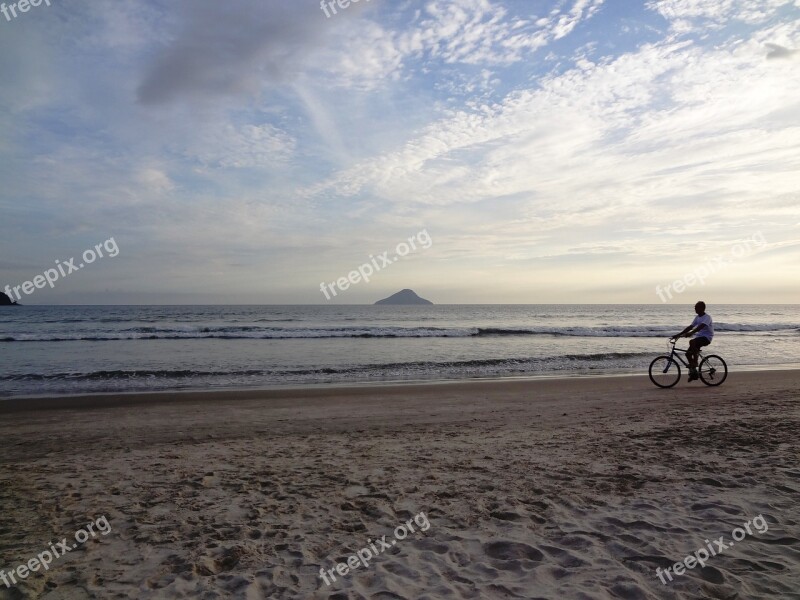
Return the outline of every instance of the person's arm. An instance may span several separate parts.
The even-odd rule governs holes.
[[[688,337],[701,330],[706,327],[706,323],[699,323],[695,328],[695,324],[693,320],[693,323],[688,326],[681,332],[671,339],[678,339],[682,337]]]
[[[692,325],[691,325],[687,327],[681,332],[672,337],[671,339],[676,340],[682,337],[688,333],[692,328]]]

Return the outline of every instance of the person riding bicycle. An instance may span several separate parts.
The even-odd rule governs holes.
[[[713,322],[711,316],[705,312],[706,306],[703,301],[698,301],[694,308],[697,315],[691,324],[680,333],[670,339],[675,340],[682,337],[688,337],[693,336],[689,343],[689,349],[686,354],[690,367],[690,372],[688,381],[693,381],[698,379],[697,365],[700,348],[707,346],[711,343],[714,335]]]

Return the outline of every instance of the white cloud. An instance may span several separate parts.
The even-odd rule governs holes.
[[[674,21],[677,28],[684,29],[692,26],[687,24],[688,21],[699,20],[719,26],[729,21],[734,20],[752,24],[760,24],[769,19],[779,8],[793,4],[794,0],[654,0],[648,3],[648,7],[657,11],[668,20]]]
[[[210,166],[241,168],[252,167],[270,168],[291,158],[296,148],[296,140],[288,134],[269,124],[259,125],[247,125],[236,127],[230,123],[215,128],[211,128],[195,143],[193,153],[187,154]]]
[[[308,62],[308,68],[326,74],[326,81],[334,86],[362,90],[371,90],[407,76],[411,59],[448,64],[487,65],[506,65],[521,61],[527,55],[572,32],[579,23],[594,16],[605,0],[575,0],[568,12],[557,10],[549,17],[532,21],[511,15],[502,4],[485,0],[433,0],[427,3],[419,18],[406,30],[388,29],[366,18],[344,24],[332,34],[329,44],[319,46]]]
[[[571,33],[575,28],[583,19],[592,17],[600,8],[605,0],[576,0],[575,3],[569,13],[560,16],[552,30],[554,39],[560,39]]]
[[[519,61],[523,56],[571,33],[580,22],[595,15],[605,0],[575,0],[570,10],[566,14],[557,9],[547,18],[541,18],[532,22],[520,17],[510,17],[507,10],[501,5],[484,0],[434,0],[426,6],[427,18],[421,21],[419,29],[402,36],[400,46],[411,52],[426,53],[447,63],[486,64],[507,64]]]
[[[743,222],[755,206],[765,206],[796,192],[800,159],[795,144],[800,135],[800,115],[793,93],[800,85],[800,74],[791,61],[766,61],[763,41],[780,33],[776,30],[764,30],[745,43],[732,42],[711,51],[687,42],[651,45],[609,61],[544,79],[538,88],[512,93],[501,103],[456,112],[418,133],[403,147],[355,165],[307,192],[382,199],[396,206],[463,206],[515,198],[523,218],[513,225],[504,218],[502,226],[484,211],[483,218],[494,230],[495,244],[504,249],[510,240],[524,248],[534,232],[575,230],[576,213],[580,231],[625,223],[636,227],[680,225],[695,208],[702,205],[706,218],[696,225],[701,235],[711,235]],[[492,253],[485,243],[472,245],[477,253]],[[465,229],[480,230],[482,220],[478,217]],[[793,111],[793,121],[780,116]]]
[[[140,169],[135,178],[143,187],[143,191],[150,194],[159,195],[172,190],[175,186],[167,174],[161,170],[156,168],[149,167]]]
[[[372,21],[362,19],[355,23],[346,23],[331,33],[330,43],[320,46],[309,56],[306,66],[307,71],[322,74],[322,85],[365,91],[372,90],[398,78],[402,70],[404,55],[397,45],[395,34]]]

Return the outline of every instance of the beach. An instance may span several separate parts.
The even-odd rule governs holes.
[[[10,399],[0,402],[0,556],[5,574],[65,540],[87,540],[9,587],[0,582],[0,598],[220,598],[403,599],[472,598],[591,599],[800,598],[800,392],[800,370],[732,372],[719,389],[683,381],[671,390],[656,389],[645,376],[516,379],[414,384]],[[74,534],[105,517],[109,531]]]

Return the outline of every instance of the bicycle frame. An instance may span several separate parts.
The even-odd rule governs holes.
[[[667,364],[666,368],[661,372],[666,373],[672,365],[673,362],[679,362],[686,368],[690,367],[689,363],[683,359],[679,352],[687,353],[689,349],[684,349],[676,348],[675,343],[672,343],[672,348],[670,356],[670,360]],[[702,349],[698,349],[698,365],[701,360],[702,353]],[[677,357],[677,361],[675,360]]]

